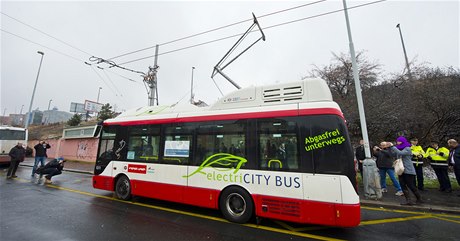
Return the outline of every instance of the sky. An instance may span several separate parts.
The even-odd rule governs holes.
[[[323,66],[330,64],[334,53],[349,53],[349,40],[343,11],[326,14],[343,8],[342,1],[332,0],[322,1],[1,1],[1,6],[0,103],[1,115],[24,113],[28,111],[41,57],[36,51],[44,52],[43,60],[33,101],[32,109],[47,110],[49,105],[63,111],[69,111],[71,102],[83,103],[87,100],[96,101],[99,93],[99,102],[111,104],[117,112],[148,105],[148,95],[141,74],[110,66],[93,60],[92,56],[111,61],[130,70],[146,73],[154,63],[155,45],[159,44],[158,69],[158,98],[160,106],[189,102],[193,66],[194,98],[212,104],[220,98],[236,89],[219,75],[211,79],[213,68],[235,43],[239,37],[225,38],[244,33],[252,24],[252,12],[256,15],[266,37],[266,41],[259,41],[223,71],[242,87],[255,86],[296,81],[308,76],[314,65]],[[348,8],[368,3],[370,4],[348,10],[354,47],[358,51],[364,51],[369,60],[378,62],[386,74],[403,72],[405,64],[399,31],[395,25],[400,24],[409,61],[414,61],[436,67],[460,67],[459,32],[459,1],[348,1]],[[229,58],[233,57],[261,36],[258,31],[249,34]],[[180,39],[217,28],[221,29],[185,39]],[[134,51],[138,52],[115,58]]]

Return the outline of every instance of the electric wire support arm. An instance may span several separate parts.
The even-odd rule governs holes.
[[[216,65],[214,68],[211,78],[213,79],[216,74],[218,73],[220,74],[238,89],[241,89],[241,87],[223,72],[224,69],[238,58],[244,53],[261,40],[265,41],[265,36],[262,29],[259,24],[255,15],[252,13],[254,21],[250,28],[245,32],[231,48],[224,56]],[[250,45],[240,53],[237,55],[227,63],[225,65],[221,66],[239,45],[244,39],[247,35],[256,30],[253,30],[256,25],[261,34],[261,37],[259,38]]]

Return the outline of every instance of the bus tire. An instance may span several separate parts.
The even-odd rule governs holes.
[[[115,187],[115,193],[117,198],[120,199],[125,200],[129,200],[131,197],[131,186],[130,181],[127,176],[123,175],[117,179]]]
[[[228,220],[232,222],[239,223],[245,223],[249,221],[252,217],[254,212],[254,205],[251,197],[249,193],[241,188],[233,186],[224,190],[220,196],[219,201],[219,207],[224,217]]]

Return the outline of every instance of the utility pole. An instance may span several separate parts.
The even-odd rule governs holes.
[[[195,67],[192,67],[191,82],[191,94],[190,103],[193,104],[194,104],[194,100],[193,87],[193,83],[194,71]]]
[[[408,72],[408,76],[409,80],[412,80],[412,77],[409,64],[407,55],[404,42],[401,29],[399,22],[396,26],[399,30],[402,46],[405,58],[406,66]]]
[[[148,100],[149,98],[149,106],[154,106],[155,104],[155,99],[156,101],[156,105],[158,105],[158,97],[157,78],[157,74],[159,66],[157,65],[158,59],[158,53],[159,45],[156,45],[155,51],[154,66],[149,68],[148,74],[144,76],[144,82],[146,82],[149,87],[148,93],[149,95]]]
[[[343,0],[344,11],[345,15],[349,42],[350,56],[351,54],[353,74],[355,87],[355,89],[357,98],[360,122],[364,143],[364,147],[366,159],[371,159],[371,155],[369,145],[369,141],[366,121],[363,101],[362,97],[362,93],[356,61],[355,51],[351,33],[351,29],[349,20],[348,13],[347,5],[345,0]]]

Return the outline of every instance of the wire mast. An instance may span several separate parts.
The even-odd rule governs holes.
[[[159,47],[158,43],[155,47],[154,65],[153,67],[149,67],[149,69],[148,73],[144,76],[144,83],[148,85],[149,89],[147,90],[148,94],[148,101],[149,106],[154,106],[156,100],[156,105],[158,105],[158,97],[157,74],[159,67],[157,64],[158,60],[158,51]]]
[[[265,36],[257,20],[256,16],[252,12],[254,22],[251,26],[240,38],[231,48],[224,56],[216,65],[211,76],[211,77],[214,81],[214,76],[218,73],[220,74],[238,89],[241,89],[241,87],[223,72],[224,69],[248,50],[254,45],[261,40],[265,41]],[[223,66],[221,66],[226,60],[233,52],[248,34],[252,32],[252,31],[255,26],[257,26],[261,34],[261,37],[254,42]]]

